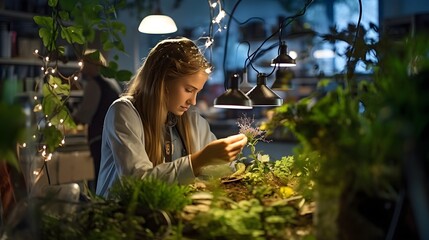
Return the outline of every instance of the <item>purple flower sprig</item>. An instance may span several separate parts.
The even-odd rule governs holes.
[[[247,138],[247,145],[251,150],[251,154],[253,157],[257,156],[255,145],[260,141],[265,142],[270,142],[270,141],[266,139],[266,131],[262,130],[258,127],[257,126],[253,126],[254,124],[254,117],[250,118],[243,114],[243,117],[241,117],[237,120],[237,124],[239,128],[239,133],[240,133],[244,134]]]

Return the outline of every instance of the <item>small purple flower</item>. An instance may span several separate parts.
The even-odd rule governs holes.
[[[255,146],[258,141],[269,142],[265,137],[266,137],[266,131],[262,130],[258,127],[253,127],[254,122],[254,118],[247,117],[244,113],[243,116],[238,119],[237,124],[239,128],[239,133],[242,133],[247,137],[248,141],[248,145],[250,145]]]

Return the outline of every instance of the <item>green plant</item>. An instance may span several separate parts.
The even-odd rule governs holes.
[[[269,130],[282,127],[292,131],[299,141],[299,145],[296,149],[296,166],[309,173],[310,178],[303,178],[302,181],[314,181],[319,203],[319,213],[329,217],[319,222],[320,232],[331,232],[333,235],[321,235],[321,239],[350,238],[364,238],[379,237],[386,233],[386,225],[375,225],[370,221],[374,216],[365,216],[357,206],[364,204],[369,199],[376,199],[391,203],[396,201],[403,186],[402,180],[404,176],[403,165],[404,151],[410,139],[425,139],[422,134],[427,128],[429,120],[423,110],[427,107],[428,101],[419,96],[423,96],[427,85],[421,81],[427,75],[428,57],[427,37],[418,37],[404,39],[403,44],[399,46],[382,38],[378,43],[371,42],[364,47],[358,45],[357,52],[362,55],[353,56],[347,66],[348,71],[353,71],[356,65],[370,49],[377,53],[377,64],[373,66],[374,74],[368,75],[366,81],[355,78],[353,73],[347,73],[345,77],[350,84],[343,86],[343,82],[321,81],[316,93],[295,103],[288,103],[276,109],[273,119],[267,125]],[[337,86],[331,91],[326,87],[333,83]],[[332,227],[337,222],[342,226],[338,228]],[[343,32],[336,37],[342,38]],[[359,226],[359,232],[353,230]],[[387,218],[390,213],[383,213]]]
[[[171,224],[175,223],[184,207],[192,202],[189,197],[190,187],[176,184],[170,184],[154,178],[140,179],[132,177],[124,177],[113,185],[111,193],[108,198],[96,196],[85,201],[76,202],[57,198],[56,191],[44,197],[30,199],[21,206],[20,213],[15,217],[13,222],[8,225],[3,229],[7,236],[13,239],[23,239],[31,236],[32,239],[124,239],[162,239],[170,234]]]
[[[51,11],[51,16],[35,16],[34,21],[39,27],[39,36],[42,40],[45,49],[35,52],[41,59],[45,76],[42,88],[43,97],[35,99],[35,112],[43,112],[38,123],[31,136],[36,136],[37,148],[44,147],[41,151],[44,158],[49,159],[53,151],[58,147],[64,144],[64,132],[68,129],[75,129],[76,125],[70,115],[67,104],[72,86],[79,86],[76,81],[79,76],[80,69],[69,75],[65,74],[61,71],[60,62],[69,62],[68,55],[73,55],[80,62],[86,49],[91,48],[95,45],[100,52],[114,49],[124,52],[124,46],[120,36],[126,32],[126,28],[124,24],[116,20],[117,9],[125,7],[125,1],[116,1],[112,4],[109,0],[101,1],[95,0],[85,1],[49,0],[48,4]],[[116,61],[120,58],[116,55],[109,62],[107,67],[103,67],[101,71],[105,77],[113,78],[119,81],[128,81],[133,73],[127,70],[120,70]]]
[[[114,199],[120,202],[120,204],[131,207],[130,211],[134,211],[137,209],[162,210],[174,213],[181,211],[185,205],[189,204],[190,200],[188,196],[191,190],[188,186],[183,186],[175,184],[169,184],[158,179],[152,178],[148,178],[143,180],[132,177],[123,177],[120,182],[112,187],[109,194],[109,198]]]

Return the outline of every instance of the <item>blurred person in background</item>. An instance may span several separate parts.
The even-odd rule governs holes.
[[[87,139],[94,167],[94,179],[88,182],[88,189],[95,193],[100,165],[101,153],[101,142],[104,120],[107,111],[112,102],[118,98],[122,91],[122,90],[118,82],[114,79],[103,77],[100,70],[107,66],[107,62],[103,55],[97,50],[92,49],[85,51],[83,58],[83,66],[81,71],[84,89],[83,92],[83,99],[73,113],[73,119],[78,123],[87,124]]]

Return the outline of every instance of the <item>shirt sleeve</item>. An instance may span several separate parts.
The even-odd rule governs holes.
[[[144,130],[139,114],[130,101],[116,101],[110,108],[106,116],[103,136],[107,149],[104,148],[102,164],[112,165],[117,172],[117,177],[128,175],[144,178],[150,176],[158,178],[168,182],[177,182],[180,184],[186,184],[191,182],[195,178],[190,161],[190,156],[182,157],[171,162],[160,164],[154,167],[145,149]]]
[[[191,134],[193,141],[193,147],[194,151],[198,151],[205,147],[206,145],[215,140],[216,140],[216,136],[211,131],[210,126],[207,120],[203,117],[202,117],[198,108],[194,106],[192,106],[188,111],[189,117],[191,124],[192,128],[191,129],[192,133]]]
[[[100,101],[101,96],[101,92],[100,88],[97,83],[93,80],[89,80],[86,84],[83,93],[83,98],[79,106],[75,112],[73,112],[73,117],[76,121],[88,124],[90,123],[96,111],[97,111],[98,105]]]

